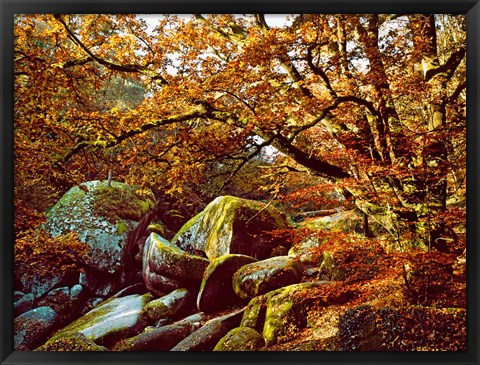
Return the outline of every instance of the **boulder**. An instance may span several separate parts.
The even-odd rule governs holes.
[[[143,270],[143,277],[145,284],[149,291],[153,292],[158,298],[170,292],[183,287],[182,283],[176,280],[151,272],[148,266]]]
[[[173,286],[184,284],[179,287],[193,287],[197,289],[202,279],[205,270],[209,263],[207,259],[187,253],[171,243],[167,240],[155,233],[151,233],[145,245],[143,260],[143,275],[146,286],[161,292],[168,292],[178,288]],[[159,280],[155,275],[151,275],[151,272],[167,279]],[[165,280],[165,285],[161,282]]]
[[[31,293],[29,293],[24,295],[14,302],[14,316],[16,317],[32,309],[34,305],[35,301],[35,296]]]
[[[324,216],[307,220],[298,225],[304,227],[316,230],[320,229],[324,229],[332,231],[337,231],[349,233],[363,233],[364,215],[359,209],[353,209],[351,210],[341,211],[332,215]],[[386,232],[384,228],[373,218],[369,216],[368,222],[370,233],[375,236]]]
[[[265,346],[265,342],[262,336],[258,332],[251,328],[247,327],[238,327],[231,330],[218,342],[213,351],[252,351],[256,350]]]
[[[118,182],[112,182],[110,187],[107,182],[95,181],[90,181],[71,188],[52,208],[46,215],[44,229],[53,236],[62,235],[71,231],[77,232],[79,239],[89,245],[89,251],[86,264],[94,270],[86,272],[88,277],[83,283],[92,287],[93,291],[99,291],[98,286],[105,291],[107,287],[110,293],[114,285],[109,286],[94,284],[98,281],[115,280],[114,284],[118,284],[118,273],[120,272],[127,245],[129,232],[135,228],[143,215],[154,207],[154,198],[152,192],[143,190]],[[97,296],[105,294],[97,292]]]
[[[197,307],[200,311],[207,312],[212,312],[217,310],[224,309],[231,305],[239,302],[240,298],[234,293],[232,285],[232,277],[234,273],[244,265],[257,261],[256,259],[249,256],[234,254],[227,254],[214,259],[210,264],[205,271],[197,299]]]
[[[36,269],[34,273],[28,273],[22,269],[18,271],[21,272],[18,278],[20,284],[23,291],[34,294],[35,299],[39,299],[47,293],[53,288],[61,283],[64,279],[66,273],[53,270],[42,270],[40,274]],[[78,272],[77,275],[78,278]]]
[[[212,319],[207,322],[200,328],[184,339],[171,349],[171,351],[212,351],[219,340],[231,330],[239,325],[244,309],[216,318]]]
[[[122,340],[114,346],[113,351],[168,351],[201,326],[201,321],[204,317],[202,313],[197,313],[173,324],[160,327],[147,327],[145,331],[134,337]]]
[[[279,256],[256,262],[245,265],[238,270],[233,276],[232,280],[234,292],[240,297],[246,299],[250,299],[257,296],[285,286],[300,282],[300,267],[294,259],[288,256]]]
[[[140,320],[146,325],[152,325],[163,319],[175,320],[182,317],[194,308],[194,296],[186,289],[178,289],[158,299],[150,301],[142,310],[140,314]]]
[[[48,294],[43,299],[39,301],[39,306],[48,306],[55,310],[58,314],[62,314],[67,309],[68,305],[71,301],[70,290],[68,287],[60,287],[62,288],[57,288],[48,292]]]
[[[311,250],[313,248],[319,247],[321,245],[321,241],[318,236],[318,234],[314,234],[312,235],[307,237],[299,242],[293,243],[288,252],[289,257],[290,256],[294,256],[300,253]],[[321,231],[316,231],[319,232]]]
[[[79,333],[85,335],[87,339],[91,340],[100,345],[103,345],[107,347],[124,338],[133,336],[141,332],[145,326],[139,321],[140,313],[143,308],[152,298],[151,294],[140,295],[135,294],[118,298],[113,297],[105,301],[57,333],[49,339],[47,345],[62,337],[68,336]]]
[[[291,331],[295,332],[307,326],[307,316],[314,304],[321,307],[333,304],[339,304],[345,302],[350,298],[343,293],[338,295],[343,297],[331,299],[333,303],[327,302],[331,298],[326,298],[324,293],[317,291],[323,287],[332,283],[325,281],[312,282],[295,284],[278,289],[259,296],[252,299],[247,306],[241,322],[241,327],[249,327],[254,329],[262,334],[267,346],[275,344],[280,337],[285,335]]]
[[[276,343],[279,337],[287,334],[291,331],[297,331],[307,326],[307,314],[309,309],[308,305],[310,305],[315,301],[308,292],[322,286],[331,284],[328,282],[319,281],[321,282],[313,282],[296,284],[281,288],[266,294],[266,304],[265,321],[262,334],[267,346],[269,346]]]
[[[204,210],[185,224],[179,231],[172,240],[174,244],[188,252],[204,252],[209,259],[214,259],[226,254],[242,254],[260,259],[264,259],[275,255],[286,254],[289,245],[282,240],[275,238],[269,232],[280,229],[285,229],[290,227],[285,215],[272,206],[258,201],[250,200],[229,196],[220,196],[207,205]]]
[[[120,286],[122,286],[124,276],[121,273],[120,275],[116,274],[112,275],[87,267],[84,272],[80,273],[79,280],[79,284],[88,289],[89,292],[96,296],[100,296],[105,298],[114,292]]]
[[[70,289],[69,293],[72,300],[79,300],[84,293],[83,286],[79,284],[74,284]]]
[[[93,341],[87,338],[84,334],[80,333],[71,333],[63,336],[50,341],[36,349],[35,351],[109,351],[106,347],[98,345]]]
[[[28,351],[33,349],[44,342],[53,331],[57,329],[57,325],[59,318],[56,312],[51,308],[46,306],[42,306],[23,313],[14,320],[14,351]]]
[[[267,307],[267,295],[262,295],[254,298],[250,301],[245,309],[241,322],[240,327],[249,327],[256,330],[257,332],[262,333],[265,320],[266,311]]]

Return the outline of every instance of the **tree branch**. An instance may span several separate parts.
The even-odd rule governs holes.
[[[55,14],[54,17],[56,20],[60,22],[67,33],[69,38],[79,47],[92,59],[98,63],[112,70],[116,71],[132,73],[141,73],[149,77],[153,80],[159,81],[160,84],[168,84],[165,78],[159,74],[145,66],[134,64],[129,64],[123,65],[117,64],[102,58],[96,55],[87,48],[80,40],[71,30],[59,14]],[[85,59],[81,59],[86,61],[84,63],[89,61]]]
[[[189,120],[208,116],[209,112],[204,106],[203,104],[197,104],[192,110],[184,114],[156,120],[152,122],[144,124],[138,128],[121,133],[120,135],[107,141],[100,142],[101,146],[104,148],[108,148],[113,147],[121,143],[127,139],[143,133],[151,129],[162,126],[183,122]],[[84,140],[78,144],[63,158],[63,162],[67,162],[71,158],[80,151],[90,146],[100,144],[96,141],[88,141]]]
[[[427,82],[437,75],[441,73],[445,75],[447,82],[451,78],[454,72],[462,60],[466,53],[466,47],[462,47],[453,53],[451,55],[445,64],[442,65],[435,68],[428,69],[425,73],[425,80]]]

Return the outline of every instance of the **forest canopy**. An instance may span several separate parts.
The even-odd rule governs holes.
[[[73,14],[16,15],[14,33],[14,143],[16,232],[24,230],[73,186],[91,180],[114,179],[152,189],[160,202],[157,208],[169,216],[174,230],[220,193],[268,201],[299,210],[325,209],[341,205],[354,206],[381,225],[399,249],[414,247],[444,251],[460,251],[465,244],[466,136],[466,21],[464,15],[400,14],[306,14],[286,16],[282,24],[272,24],[265,15],[159,15],[154,25],[141,15]]]

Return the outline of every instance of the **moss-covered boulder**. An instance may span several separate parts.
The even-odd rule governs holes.
[[[292,257],[286,256],[280,256],[244,265],[233,275],[232,283],[234,291],[238,296],[244,299],[250,299],[257,296],[285,286],[300,282],[300,267]]]
[[[203,317],[202,313],[198,313],[172,324],[159,327],[147,327],[143,332],[136,336],[122,340],[115,345],[112,350],[115,351],[168,351],[196,330],[200,328]]]
[[[239,297],[234,293],[232,285],[232,278],[234,273],[244,265],[257,261],[256,259],[246,255],[228,254],[219,257],[213,260],[205,271],[197,299],[197,307],[200,311],[207,312],[212,312],[217,310],[224,309],[231,305],[241,301]]]
[[[203,277],[204,272],[210,261],[202,257],[189,254],[162,237],[155,233],[151,233],[145,245],[143,260],[143,275],[146,286],[154,290],[166,292],[172,292],[172,284],[180,285],[174,288],[189,287],[198,288]],[[160,278],[156,275],[160,275]],[[165,280],[160,279],[165,278]]]
[[[53,331],[57,329],[57,325],[59,321],[59,317],[53,309],[47,306],[42,306],[26,312],[14,319],[14,351],[28,351],[33,349],[42,343]]]
[[[105,301],[80,318],[58,332],[51,338],[47,341],[47,346],[57,340],[64,337],[71,337],[72,334],[82,334],[88,339],[93,341],[99,345],[108,347],[112,345],[116,342],[124,338],[133,336],[141,332],[145,326],[139,321],[140,313],[144,307],[152,298],[151,294],[139,295],[135,294],[119,298],[113,297]]]
[[[60,337],[46,343],[35,350],[36,351],[109,351],[106,347],[98,345],[93,341],[87,338],[84,334],[80,333],[74,333]]]
[[[295,332],[307,326],[307,314],[309,310],[310,301],[308,291],[329,284],[329,282],[310,282],[291,285],[278,289],[267,294],[267,306],[265,316],[265,321],[262,334],[267,346],[274,344],[282,337]]]
[[[330,215],[307,220],[299,224],[300,227],[304,227],[316,230],[319,229],[325,229],[331,231],[336,231],[350,233],[364,233],[364,214],[358,209],[349,210],[343,211]],[[368,219],[369,233],[375,236],[386,233],[386,229],[381,226],[384,224],[378,214],[373,214]],[[375,219],[371,218],[375,215]]]
[[[284,240],[276,238],[269,233],[274,230],[283,229],[290,227],[285,215],[272,206],[258,201],[250,200],[229,196],[220,196],[207,205],[204,210],[185,224],[172,240],[174,244],[188,252],[204,252],[208,258],[213,259],[226,254],[242,254],[260,259],[264,259],[274,255],[287,254],[289,246]]]
[[[213,351],[252,351],[257,350],[265,346],[265,342],[262,336],[258,332],[251,328],[247,327],[238,327],[231,330],[218,342]]]
[[[109,187],[107,182],[95,181],[88,181],[70,189],[46,214],[45,230],[53,236],[62,235],[74,230],[82,242],[86,242],[89,247],[89,252],[85,263],[93,270],[88,270],[86,275],[92,276],[84,280],[83,284],[89,283],[90,289],[102,291],[103,287],[98,281],[114,280],[118,281],[118,274],[121,268],[127,245],[129,232],[135,228],[143,215],[150,211],[154,205],[154,197],[152,193],[120,182],[112,182]],[[109,294],[114,289],[114,285],[107,286]]]
[[[250,300],[250,301],[246,307],[242,318],[240,326],[243,327],[249,327],[256,330],[257,332],[262,333],[265,320],[267,305],[268,295],[260,295]]]
[[[244,310],[243,309],[212,319],[207,322],[200,328],[174,346],[170,351],[212,351],[220,339],[224,336],[232,329],[239,326]]]
[[[156,294],[156,296],[160,297],[168,293],[184,286],[180,281],[172,279],[162,275],[157,274],[151,271],[148,266],[143,269],[143,279],[145,284],[149,291]]]
[[[186,289],[178,289],[158,299],[150,301],[142,310],[140,314],[140,320],[146,325],[154,325],[160,320],[164,319],[175,320],[185,315],[189,312],[194,309],[194,295]]]

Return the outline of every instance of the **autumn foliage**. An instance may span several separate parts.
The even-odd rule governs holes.
[[[16,14],[14,39],[15,267],[27,270],[31,262],[53,262],[59,270],[77,269],[86,249],[73,234],[52,238],[41,230],[42,215],[70,188],[86,181],[111,179],[151,190],[156,197],[155,214],[172,234],[217,196],[228,194],[267,202],[286,212],[298,229],[271,233],[297,247],[308,238],[320,242],[311,254],[333,256],[339,271],[320,270],[302,280],[335,280],[343,283],[319,291],[316,305],[356,305],[373,299],[380,307],[388,301],[397,305],[428,306],[442,310],[465,307],[465,276],[453,271],[457,258],[466,248],[466,22],[464,15],[404,14],[301,14],[285,16],[279,25],[266,15],[199,14],[188,16],[162,15],[147,23],[147,17],[131,14]],[[345,323],[376,321],[411,329],[416,320],[424,323],[412,341],[399,329],[394,329],[390,338],[372,337],[376,343],[350,338],[349,349],[384,349],[419,350],[422,336],[436,329],[429,312],[415,309],[400,312],[367,307],[345,313]],[[329,211],[355,211],[364,217],[362,230],[351,232],[312,228],[309,216],[303,213]],[[445,349],[462,350],[460,335]],[[340,335],[349,338],[353,329],[344,327]],[[461,330],[465,319],[455,311]],[[434,341],[426,336],[424,344],[427,349]],[[406,341],[393,346],[398,336]]]

